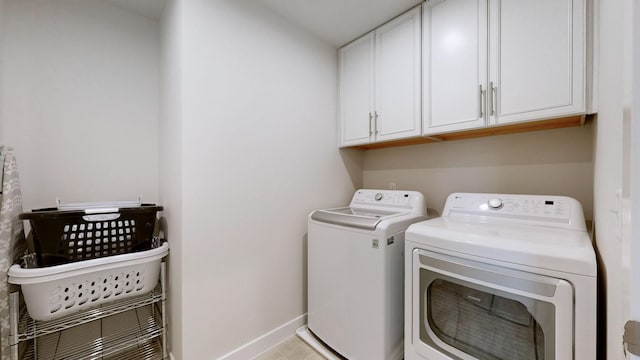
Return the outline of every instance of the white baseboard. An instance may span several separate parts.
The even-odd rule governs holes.
[[[250,359],[262,353],[278,344],[287,338],[296,334],[296,330],[307,323],[307,314],[303,314],[261,336],[238,348],[222,356],[217,360],[245,360]]]

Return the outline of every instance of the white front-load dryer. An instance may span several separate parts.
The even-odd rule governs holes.
[[[596,259],[591,240],[587,233],[581,205],[571,197],[456,193],[448,197],[442,217],[414,224],[406,231],[405,252],[405,360],[493,359],[528,360],[596,360]]]
[[[340,356],[352,360],[400,360],[403,355],[403,322],[404,232],[410,224],[426,219],[426,204],[422,194],[414,191],[399,191],[362,189],[355,192],[349,207],[314,211],[308,218],[308,325],[297,332],[302,338],[328,358]]]

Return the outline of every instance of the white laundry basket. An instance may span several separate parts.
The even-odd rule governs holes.
[[[147,293],[154,289],[158,281],[161,259],[168,254],[169,244],[165,242],[160,246],[149,250],[69,263],[60,265],[40,268],[24,268],[19,265],[11,266],[8,273],[9,283],[20,285],[23,293],[28,313],[34,320],[51,320],[104,303]]]

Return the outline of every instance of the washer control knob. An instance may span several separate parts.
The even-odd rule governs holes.
[[[497,198],[493,198],[488,201],[488,204],[489,208],[496,210],[502,208],[503,206],[503,202],[502,200]]]
[[[375,196],[375,200],[378,201],[382,200],[383,196],[383,193],[376,193]]]

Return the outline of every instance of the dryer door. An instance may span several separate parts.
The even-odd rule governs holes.
[[[417,249],[412,253],[413,267],[412,305],[413,319],[411,340],[415,351],[426,359],[495,359],[528,360],[557,360],[573,358],[573,289],[570,283],[563,280],[500,267],[423,250]]]

